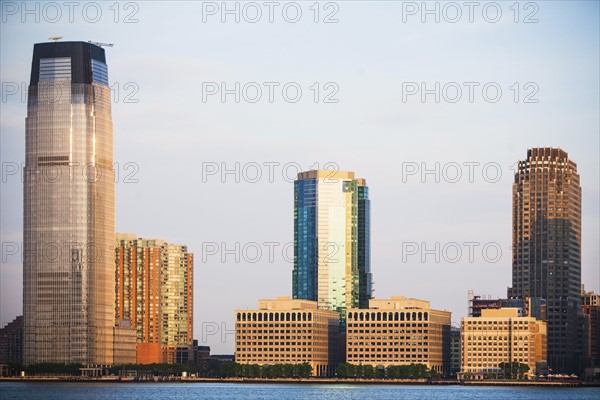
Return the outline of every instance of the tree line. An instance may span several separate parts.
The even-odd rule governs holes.
[[[336,378],[363,378],[370,379],[374,378],[385,379],[410,379],[437,378],[441,376],[438,372],[433,369],[429,369],[426,364],[392,365],[385,367],[375,367],[372,365],[358,365],[347,363],[338,364],[336,371]]]
[[[226,362],[221,364],[218,373],[219,377],[228,378],[228,377],[251,378],[308,378],[312,376],[312,367],[309,363],[297,364],[275,364],[269,365],[247,364],[242,364],[234,362]],[[211,367],[212,366],[208,366],[210,371]]]

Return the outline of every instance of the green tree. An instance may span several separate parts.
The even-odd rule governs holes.
[[[523,363],[516,362],[512,362],[504,363],[504,362],[497,365],[500,370],[500,374],[503,378],[508,379],[525,379],[530,369],[528,365]]]
[[[218,360],[213,359],[209,359],[206,364],[206,365],[201,372],[203,376],[208,377],[221,377],[221,362]]]
[[[387,367],[385,371],[385,377],[392,379],[410,379],[429,378],[433,377],[436,378],[440,376],[440,374],[432,368],[430,369],[424,364],[413,364],[407,365],[392,365]]]
[[[336,376],[339,378],[347,378],[349,377],[348,368],[350,364],[346,363],[339,363],[336,369]]]
[[[389,365],[391,366],[386,367],[385,374],[387,378],[392,379],[397,379],[399,375],[399,370],[398,366],[394,365]]]
[[[368,365],[363,365],[359,366],[360,370],[360,373],[357,373],[360,377],[368,379],[375,377],[375,368],[371,365],[366,364]]]
[[[223,377],[235,377],[239,371],[239,366],[238,368],[235,362],[227,361],[229,362],[225,362],[221,365],[220,376]]]
[[[312,376],[312,367],[309,363],[305,362],[305,363],[299,365],[299,369],[298,376],[302,378],[308,378]]]
[[[432,367],[428,372],[429,377],[434,378],[440,378],[441,376],[441,374]]]
[[[248,377],[254,378],[258,378],[261,377],[261,372],[262,370],[260,366],[256,364],[250,364],[252,365],[248,365]]]
[[[295,370],[295,366],[292,364],[283,364],[282,369],[282,377],[286,378],[290,378],[294,377]]]
[[[25,371],[27,375],[45,375],[49,374],[56,375],[80,375],[81,373],[80,368],[84,368],[82,364],[72,364],[50,363],[40,363],[36,364],[31,364],[24,367],[24,371]]]

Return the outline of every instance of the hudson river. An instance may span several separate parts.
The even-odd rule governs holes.
[[[15,399],[38,400],[104,400],[108,399],[123,400],[143,399],[148,400],[184,399],[283,400],[289,399],[298,400],[425,400],[447,399],[454,400],[472,399],[513,400],[598,400],[600,396],[600,388],[549,388],[531,387],[527,388],[507,387],[422,386],[359,385],[291,384],[246,384],[212,383],[73,383],[48,382],[0,382],[0,398],[4,400]]]

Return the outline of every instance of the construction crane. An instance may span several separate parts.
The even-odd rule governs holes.
[[[61,39],[63,39],[64,36],[52,36],[54,37],[49,37],[48,40],[56,42],[57,41]]]
[[[87,42],[90,43],[100,47],[112,47],[115,45],[111,43],[94,42],[90,40]]]

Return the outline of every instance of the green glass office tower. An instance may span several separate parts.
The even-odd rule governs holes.
[[[372,279],[370,267],[370,202],[365,179],[355,178],[353,172],[323,170],[314,170],[300,173],[294,184],[294,249],[293,298],[317,301],[320,309],[338,311],[344,324],[346,308],[368,308],[368,301],[372,296]]]

